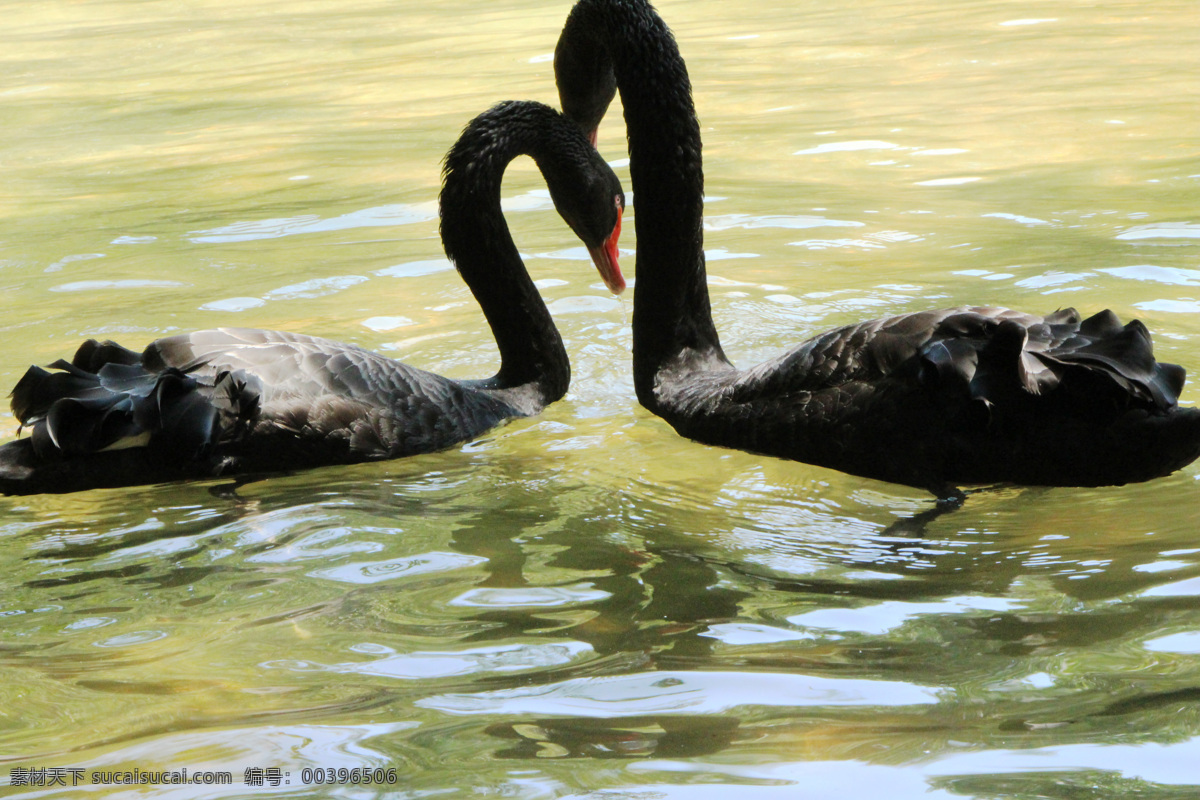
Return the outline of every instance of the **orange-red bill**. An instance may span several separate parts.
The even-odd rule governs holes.
[[[620,294],[627,286],[618,262],[619,255],[618,242],[621,230],[621,218],[624,210],[618,206],[618,213],[617,220],[612,232],[602,245],[594,248],[589,248],[589,253],[601,277],[605,284],[613,294]]]

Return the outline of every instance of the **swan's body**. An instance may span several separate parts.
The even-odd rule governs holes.
[[[441,208],[444,247],[484,309],[501,351],[501,370],[489,380],[457,381],[412,367],[356,346],[304,335],[252,329],[215,329],[158,339],[139,354],[112,343],[85,342],[71,362],[57,361],[52,372],[32,366],[12,393],[13,412],[31,435],[0,447],[0,492],[11,494],[66,491],[237,473],[270,471],[393,458],[435,451],[475,437],[507,419],[533,415],[565,393],[571,376],[566,351],[545,305],[524,268],[500,211],[500,185],[505,166],[519,154],[532,154],[547,179],[558,210],[590,249],[604,279],[616,289],[622,284],[615,258],[623,198],[619,182],[577,129],[548,107],[532,103],[507,103],[482,114],[469,124],[447,157]]]
[[[684,435],[705,443],[754,451],[931,490],[943,498],[958,498],[960,484],[1006,482],[1049,485],[1110,485],[1145,480],[1170,473],[1200,456],[1200,411],[1176,405],[1185,371],[1154,360],[1149,333],[1137,320],[1123,327],[1109,311],[1082,321],[1072,308],[1043,317],[997,308],[955,308],[872,320],[826,332],[757,367],[738,371],[725,356],[711,317],[702,242],[703,180],[700,136],[686,68],[668,28],[646,0],[581,0],[572,11],[556,50],[556,70],[563,107],[589,135],[617,86],[627,125],[637,238],[637,278],[633,317],[634,381],[639,402]]]

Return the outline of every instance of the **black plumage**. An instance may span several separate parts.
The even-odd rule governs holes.
[[[581,133],[554,110],[535,102],[502,103],[471,121],[447,156],[440,205],[444,248],[482,306],[501,352],[501,368],[492,379],[457,381],[404,364],[356,346],[300,334],[240,328],[207,330],[158,339],[139,354],[112,342],[85,341],[72,360],[29,369],[12,392],[12,410],[29,435],[0,447],[0,494],[56,492],[239,473],[271,471],[401,457],[439,450],[473,438],[509,418],[533,415],[565,393],[571,376],[566,351],[545,305],[524,268],[500,211],[500,186],[505,166],[520,154],[532,155],[546,178],[557,209],[589,249],[603,278],[616,289],[623,285],[616,259],[616,243],[624,201],[619,181]]]
[[[556,49],[555,66],[563,107],[590,134],[617,87],[624,108],[636,211],[637,277],[633,316],[634,382],[639,401],[685,436],[710,444],[749,450],[931,490],[942,498],[959,500],[961,484],[1008,482],[1049,485],[1109,485],[1149,479],[1170,473],[1200,456],[1200,411],[1176,404],[1185,377],[1182,367],[1155,361],[1149,331],[1137,320],[1124,325],[1108,310],[1083,319],[1070,308],[1043,317],[1000,308],[952,308],[873,320],[827,331],[768,362],[738,371],[725,356],[711,316],[703,249],[703,177],[700,136],[687,71],[670,30],[646,0],[580,0],[571,12]]]

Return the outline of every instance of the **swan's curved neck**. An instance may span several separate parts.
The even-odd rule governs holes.
[[[501,210],[501,183],[506,166],[519,155],[530,155],[539,161],[552,147],[538,121],[499,113],[487,124],[470,126],[446,158],[444,184],[440,198],[441,232],[445,251],[473,293],[493,332],[501,357],[501,368],[493,378],[479,383],[479,388],[502,391],[528,414],[564,396],[570,381],[569,361],[561,337],[516,248]]]
[[[700,134],[687,71],[671,32],[646,0],[581,0],[572,11],[559,42],[559,53],[583,63],[607,59],[615,75],[627,126],[637,243],[636,282],[633,321],[634,374],[639,400],[652,409],[657,404],[652,394],[656,376],[682,359],[691,363],[726,363],[711,316],[703,248],[703,172]]]

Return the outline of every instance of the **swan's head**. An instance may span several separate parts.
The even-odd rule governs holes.
[[[580,148],[573,148],[573,157],[553,166],[543,164],[543,171],[556,209],[586,247],[604,283],[615,294],[621,293],[626,285],[618,263],[618,245],[625,202],[625,196],[619,179],[595,149],[579,138]]]
[[[505,166],[520,154],[532,155],[546,181],[556,209],[587,248],[605,284],[616,294],[624,290],[625,282],[618,265],[618,243],[625,198],[619,179],[577,126],[551,107],[532,101],[506,101],[472,119],[447,155],[444,167],[444,181],[439,203],[443,241],[452,260],[462,268],[459,256],[477,240],[477,227],[490,222],[496,236],[496,227],[504,228],[500,210],[500,188]]]
[[[556,46],[554,61],[555,76],[563,114],[578,125],[593,147],[596,147],[598,127],[617,91],[617,84],[611,60],[606,51],[584,26],[575,21],[573,12]]]

